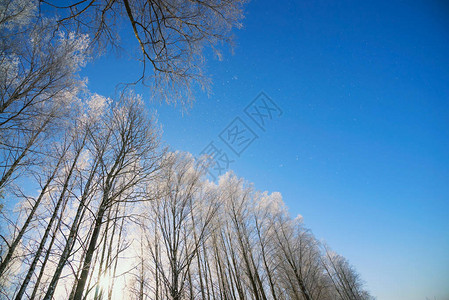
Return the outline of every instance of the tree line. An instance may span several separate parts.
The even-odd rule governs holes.
[[[231,42],[230,30],[240,25],[243,1],[230,0],[192,1],[184,0],[146,1],[92,0],[70,1],[63,6],[55,1],[0,0],[0,214],[0,299],[261,299],[371,299],[356,271],[345,259],[317,240],[303,224],[301,218],[291,218],[279,193],[257,192],[249,183],[231,173],[222,176],[217,184],[206,179],[209,162],[208,157],[196,158],[189,154],[171,151],[162,142],[160,125],[140,96],[126,88],[115,100],[89,92],[85,79],[79,75],[80,69],[99,52],[106,52],[116,46],[120,20],[129,25],[141,53],[142,73],[138,80],[152,83],[154,94],[170,102],[189,102],[191,85],[204,82],[202,71],[202,49],[208,45],[216,49],[219,42]]]

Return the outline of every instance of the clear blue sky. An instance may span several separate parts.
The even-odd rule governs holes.
[[[192,109],[184,116],[179,109],[165,105],[151,105],[158,109],[159,121],[163,125],[165,141],[175,149],[198,153],[212,140],[225,149],[217,136],[235,117],[240,116],[259,136],[239,158],[228,151],[234,162],[232,166],[236,173],[254,183],[257,189],[281,192],[292,215],[301,214],[318,239],[326,240],[332,248],[349,259],[367,283],[367,287],[378,299],[399,300],[449,299],[449,5],[443,1],[337,1],[280,1],[254,0],[248,5],[243,29],[235,32],[237,45],[234,55],[226,51],[224,61],[208,60],[208,72],[213,78],[212,94],[209,98],[200,92]],[[123,58],[108,57],[90,64],[82,73],[89,78],[90,90],[110,96],[118,82],[137,79],[138,65]],[[283,111],[283,115],[269,122],[264,133],[242,111],[261,91],[265,91]],[[131,48],[135,40],[129,39]]]

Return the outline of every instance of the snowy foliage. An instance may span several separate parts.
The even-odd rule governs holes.
[[[4,28],[11,29],[20,28],[27,25],[31,22],[37,11],[37,1],[31,0],[0,0],[0,30]]]

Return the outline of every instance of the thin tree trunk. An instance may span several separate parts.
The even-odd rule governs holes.
[[[14,172],[17,168],[22,160],[28,153],[31,148],[35,143],[38,137],[44,130],[48,124],[50,120],[49,116],[43,123],[30,138],[22,152],[14,161],[7,171],[3,175],[1,179],[0,180],[0,189],[4,188],[7,182],[11,177]]]
[[[46,265],[50,256],[51,250],[56,239],[56,237],[57,233],[60,228],[62,220],[61,216],[58,220],[58,223],[57,223],[52,236],[50,243],[48,247],[48,250],[42,263],[42,265],[38,276],[36,282],[35,282],[33,291],[31,296],[30,299],[34,299],[36,295],[39,285],[44,273]],[[67,201],[62,209],[62,213],[63,212],[67,203]]]
[[[104,215],[106,210],[105,203],[101,203],[97,216],[95,220],[95,225],[89,244],[84,261],[83,266],[80,277],[77,283],[74,296],[74,300],[82,300],[85,284],[86,286],[87,278],[89,273],[92,260],[101,228]]]
[[[46,193],[49,186],[55,177],[60,165],[65,157],[65,150],[62,156],[58,161],[52,173],[42,188],[42,190],[32,208],[20,231],[12,243],[9,245],[7,254],[3,259],[0,264],[0,278],[1,278],[12,258],[17,246],[21,240],[29,226],[32,220],[37,209]]]
[[[117,268],[118,262],[118,255],[115,259],[111,279],[112,277],[112,283],[108,292],[108,299],[110,300],[112,297],[112,293],[114,286]],[[124,223],[124,218],[122,218],[121,223],[119,227],[119,232],[117,240],[117,254],[119,251],[119,249],[121,241],[122,234]],[[110,250],[108,254],[109,256],[112,251],[112,241],[111,239]],[[119,211],[119,206],[117,206],[116,216],[116,218]],[[124,207],[126,208],[126,201]],[[114,228],[114,233],[115,231],[115,226]]]
[[[36,252],[32,263],[23,282],[19,291],[15,299],[20,300],[23,296],[25,292],[26,288],[30,281],[45,245],[47,239],[52,227],[53,223],[57,217],[59,209],[64,202],[65,197],[65,193],[67,192],[71,177],[74,169],[77,163],[79,156],[84,145],[84,141],[81,149],[78,150],[70,168],[69,172],[66,177],[60,196],[57,202],[56,206],[45,231],[40,244]],[[62,211],[60,216],[62,218]]]
[[[63,269],[66,264],[75,243],[75,239],[77,235],[80,223],[84,214],[86,207],[86,202],[88,198],[90,191],[91,185],[98,165],[97,161],[96,161],[87,181],[77,209],[76,215],[72,224],[68,238],[63,251],[60,257],[59,262],[43,300],[51,300],[56,289],[56,287],[62,273]]]

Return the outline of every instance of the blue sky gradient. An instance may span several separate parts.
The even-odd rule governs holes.
[[[280,1],[254,0],[248,4],[244,28],[235,32],[236,44],[233,55],[225,50],[223,62],[210,56],[206,68],[213,80],[212,93],[209,97],[199,92],[193,107],[185,114],[177,107],[154,103],[148,105],[157,110],[164,132],[164,139],[172,148],[198,154],[212,139],[225,150],[217,135],[236,117],[241,117],[260,137],[239,157],[228,150],[230,157],[236,161],[230,165],[236,174],[254,183],[257,190],[280,191],[292,215],[301,214],[318,239],[323,239],[335,250],[350,260],[367,283],[367,287],[378,299],[401,300],[449,299],[449,17],[449,5],[443,1],[316,1]],[[137,79],[140,66],[124,56],[120,57],[103,57],[87,66],[82,75],[88,77],[91,91],[112,97],[117,83]],[[261,91],[265,91],[282,110],[283,115],[269,122],[264,133],[242,111]],[[135,40],[125,37],[122,41],[135,50]],[[138,88],[147,99],[150,91]]]

